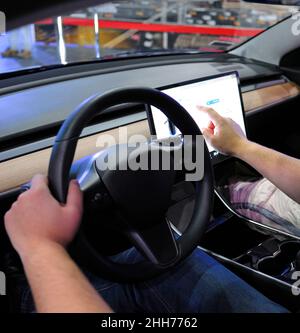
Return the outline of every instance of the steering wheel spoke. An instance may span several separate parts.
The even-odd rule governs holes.
[[[163,219],[161,222],[154,225],[146,229],[132,229],[126,233],[132,243],[143,256],[154,264],[158,266],[165,267],[172,265],[178,259],[179,253],[179,249],[172,230],[170,224],[167,220]]]

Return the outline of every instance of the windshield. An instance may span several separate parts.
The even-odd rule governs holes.
[[[224,52],[254,36],[296,11],[296,7],[247,3],[237,0],[212,0],[208,1],[176,0],[136,0],[132,1],[112,1],[96,6],[87,8],[65,15],[42,20],[9,32],[4,35],[0,35],[0,74],[28,68],[55,65],[62,65],[71,63],[136,56],[149,56],[159,54],[218,52]]]

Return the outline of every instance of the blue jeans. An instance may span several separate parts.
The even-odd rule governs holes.
[[[274,313],[288,312],[285,308],[271,301],[235,275],[215,260],[197,248],[187,259],[165,274],[151,280],[134,284],[122,284],[109,281],[89,273],[86,274],[91,283],[98,292],[112,308],[116,312],[121,312],[125,313],[136,312],[143,313],[147,312],[166,313],[219,313],[238,312],[242,313],[259,312],[265,313],[269,312]],[[31,312],[35,310],[29,288],[27,288],[22,292],[21,312]],[[130,250],[125,256],[133,262],[140,255],[134,250]],[[119,257],[120,261],[124,261],[124,255],[123,258]]]

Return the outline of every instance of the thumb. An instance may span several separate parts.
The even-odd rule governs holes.
[[[213,130],[211,129],[206,128],[202,128],[201,131],[206,141],[208,141],[210,143],[212,139],[213,135]]]
[[[82,214],[83,206],[83,196],[78,183],[77,180],[72,180],[69,185],[69,187],[67,199],[67,206],[72,207],[78,209]]]
[[[34,176],[31,181],[30,189],[47,189],[45,190],[49,191],[48,186],[48,180],[46,176],[39,174],[38,174]]]

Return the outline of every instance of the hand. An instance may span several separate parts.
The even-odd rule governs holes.
[[[54,199],[49,190],[47,183],[47,178],[41,175],[37,175],[32,180],[31,187],[28,191],[21,194],[11,208],[5,215],[5,228],[14,247],[21,257],[30,253],[39,251],[40,246],[52,244],[60,245],[66,247],[73,239],[79,227],[82,214],[83,205],[82,194],[76,181],[71,180],[66,205],[62,205]]]
[[[217,150],[223,154],[228,155],[232,155],[237,156],[247,140],[242,130],[239,125],[229,118],[225,118],[218,114],[214,109],[200,106],[197,106],[198,110],[205,113],[210,119],[210,123],[206,128],[202,128],[201,130],[206,141]]]

